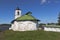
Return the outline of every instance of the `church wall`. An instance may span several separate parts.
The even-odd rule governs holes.
[[[14,25],[15,24],[11,24],[11,28],[10,26],[9,30],[13,29]]]
[[[51,31],[56,32],[60,32],[60,28],[56,27],[58,28],[50,27],[44,27],[44,31]]]
[[[13,27],[14,31],[18,30],[18,22],[16,20],[14,23],[14,29]]]
[[[20,31],[24,31],[33,30],[37,30],[37,23],[33,21],[34,22],[30,21],[21,21],[19,22],[18,23],[18,30]]]
[[[18,30],[18,24],[16,20],[12,25],[11,23],[11,28],[9,29],[16,31]]]

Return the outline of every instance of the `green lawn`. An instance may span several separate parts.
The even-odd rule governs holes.
[[[58,28],[60,28],[60,25],[43,25],[46,27]]]
[[[15,31],[17,32],[11,31],[0,32],[0,37],[1,35],[0,40],[60,40],[60,33],[52,32],[48,32],[40,30],[41,31],[31,31],[19,32]]]

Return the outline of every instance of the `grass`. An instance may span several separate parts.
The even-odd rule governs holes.
[[[58,28],[60,28],[60,25],[43,25],[46,27]]]
[[[0,38],[2,40],[60,40],[60,33],[56,32],[58,33],[54,32],[48,32],[40,30],[41,31],[28,31],[22,32],[14,31],[16,32],[9,30],[11,31],[7,30],[9,31],[2,32],[2,35],[0,34],[1,37]]]

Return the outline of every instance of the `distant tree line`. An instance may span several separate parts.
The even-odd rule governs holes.
[[[47,25],[55,25],[60,25],[60,14],[59,12],[58,17],[57,23],[47,23]],[[39,26],[40,28],[42,25],[46,25],[45,23],[40,23]]]
[[[59,12],[58,19],[58,25],[60,25],[60,14]]]

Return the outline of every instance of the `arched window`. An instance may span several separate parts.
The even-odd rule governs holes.
[[[17,15],[19,15],[19,11],[18,10]]]

